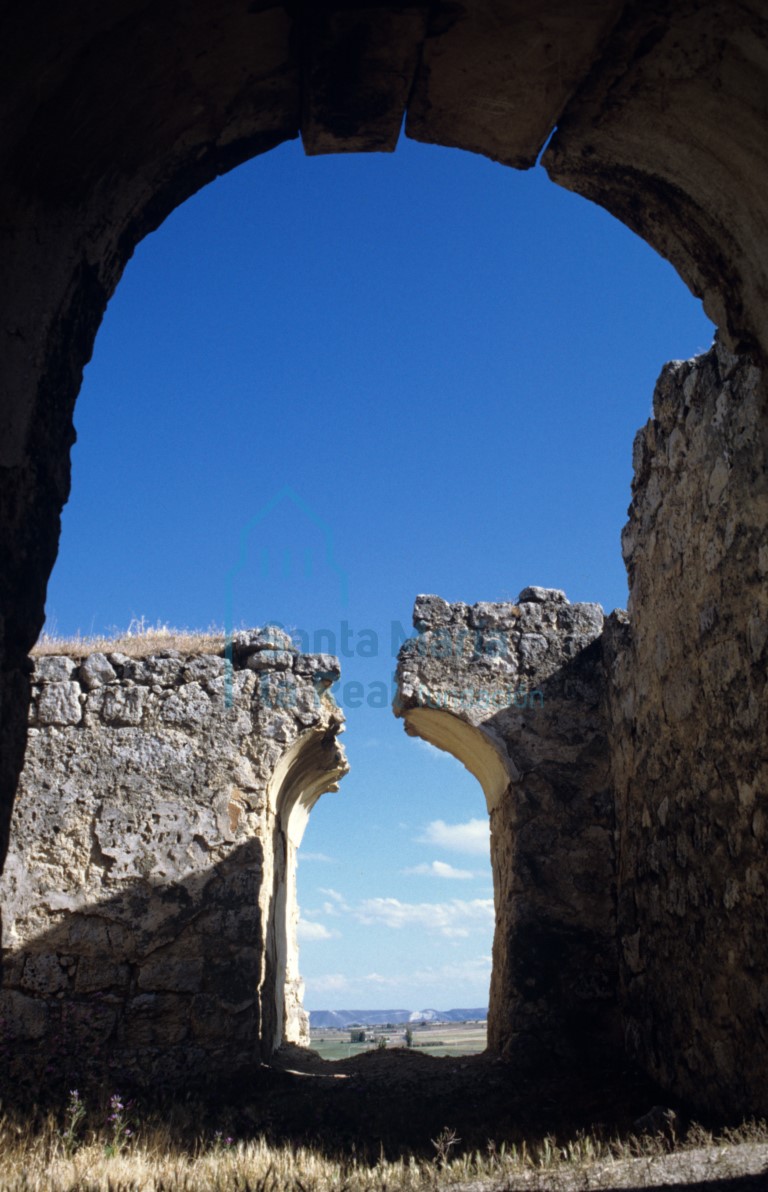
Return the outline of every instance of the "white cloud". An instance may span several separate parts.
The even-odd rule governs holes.
[[[464,823],[448,824],[441,820],[431,821],[426,827],[424,834],[418,838],[419,842],[426,843],[451,851],[474,855],[488,856],[490,848],[490,827],[488,819],[473,819]]]
[[[358,997],[368,1004],[371,999],[394,998],[418,1008],[419,1001],[443,1009],[459,1006],[487,1005],[491,968],[491,955],[479,955],[460,961],[398,972],[388,975],[373,971],[363,976],[349,977],[338,972],[306,979],[307,990],[313,1000],[317,1000],[318,995],[343,995],[347,1005],[352,1005]],[[333,998],[337,1006],[343,1003]],[[424,994],[416,997],[423,990]]]
[[[326,898],[322,905],[321,911],[307,911],[306,914],[314,916],[320,913],[330,916],[338,916],[351,910],[344,897],[338,892],[333,889],[319,887],[318,892],[325,895]]]
[[[426,967],[412,974],[407,974],[401,979],[411,983],[415,986],[428,986],[437,983],[441,984],[448,983],[452,985],[473,985],[490,982],[492,964],[491,955],[474,958],[465,962],[442,965],[437,968]]]
[[[300,918],[297,925],[297,936],[300,941],[312,941],[327,940],[338,937],[339,933],[335,931],[331,931],[321,923],[317,922],[311,922],[303,918]]]
[[[342,992],[348,989],[350,984],[349,979],[342,974],[327,974],[307,979],[305,983],[308,990],[320,993],[331,993]]]
[[[454,900],[444,903],[431,903],[409,904],[394,898],[375,898],[362,901],[355,913],[357,920],[368,925],[382,925],[395,929],[409,927],[450,938],[467,938],[480,922],[485,925],[493,922],[494,908],[492,899]]]
[[[465,880],[472,879],[474,875],[471,871],[457,868],[445,862],[437,860],[430,863],[423,863],[404,870],[405,874],[419,875],[456,880]]]
[[[466,986],[478,987],[490,982],[492,963],[490,955],[471,958],[464,962],[448,964],[437,967],[425,967],[419,970],[385,976],[376,972],[370,973],[360,979],[367,984],[382,987],[399,988],[406,992],[412,989],[448,984],[453,987]]]
[[[335,863],[335,859],[320,852],[310,852],[300,851],[298,855],[300,862],[312,862]]]

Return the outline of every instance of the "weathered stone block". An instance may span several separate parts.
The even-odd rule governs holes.
[[[72,915],[67,924],[67,945],[76,955],[97,957],[109,955],[112,947],[111,937],[115,930],[115,925],[108,925],[103,919],[93,916],[83,915]]]
[[[91,992],[114,989],[125,989],[128,983],[130,971],[128,965],[114,963],[100,957],[82,956],[78,962],[74,988],[79,992]]]
[[[319,690],[325,690],[340,678],[340,666],[337,658],[327,654],[301,654],[296,656],[294,667],[295,674],[304,678],[310,678]]]
[[[35,662],[35,681],[42,683],[57,683],[71,680],[77,665],[73,659],[60,655],[40,656]]]
[[[245,664],[248,669],[258,672],[270,670],[284,671],[292,669],[296,656],[293,652],[270,649],[258,651],[248,655]]]
[[[79,670],[80,678],[83,686],[88,690],[116,681],[116,672],[104,653],[94,652],[81,663]]]
[[[532,602],[545,604],[560,603],[567,603],[567,598],[564,591],[557,589],[551,589],[535,586],[528,586],[521,591],[518,597],[518,604],[523,603]]]
[[[478,628],[514,627],[520,612],[518,605],[510,602],[496,603],[478,602],[470,609],[470,624]]]
[[[413,611],[413,623],[415,628],[421,632],[440,626],[449,624],[451,620],[451,606],[443,598],[433,595],[421,595],[416,598]]]
[[[226,660],[222,657],[206,655],[189,659],[185,663],[182,674],[184,683],[195,682],[199,683],[211,693],[210,685],[223,677],[227,670]]]
[[[180,1044],[186,1039],[189,1031],[188,1023],[190,1004],[188,1000],[175,994],[151,992],[138,995],[128,1002],[118,1027],[118,1041],[131,1048],[154,1046],[163,1049]]]
[[[25,961],[22,978],[22,987],[31,992],[43,994],[54,994],[66,988],[68,981],[67,973],[56,954],[45,954],[41,955],[28,955]]]
[[[296,652],[296,648],[289,634],[276,625],[269,625],[259,629],[237,631],[233,636],[232,641],[233,650],[236,656],[243,659],[258,651],[289,651]]]
[[[133,683],[152,686],[167,687],[175,686],[178,682],[183,665],[183,660],[180,654],[173,651],[169,651],[161,656],[152,655],[141,659],[127,659],[124,663],[122,669],[122,678]]]
[[[126,685],[95,688],[88,695],[86,704],[87,712],[87,720],[89,724],[98,719],[106,725],[116,727],[141,725],[143,712],[148,700],[148,691],[142,687]]]
[[[172,693],[163,701],[161,715],[163,722],[170,724],[176,724],[194,730],[199,729],[213,711],[212,702],[208,694],[198,682],[192,681]]]
[[[42,688],[36,704],[36,723],[41,726],[62,726],[79,724],[82,718],[81,689],[77,683],[68,681],[45,682]]]
[[[230,1046],[234,1043],[240,1043],[247,1057],[250,1044],[252,1062],[258,1055],[253,1049],[255,1034],[256,1002],[251,1000],[240,1012],[231,1011],[223,1015],[221,1004],[217,998],[206,995],[201,995],[193,1001],[190,1023],[191,1032],[196,1041],[207,1046],[224,1043]]]
[[[149,958],[141,964],[138,976],[138,987],[143,990],[166,991],[185,993],[196,993],[201,989],[204,967],[203,956],[172,956],[164,953]]]
[[[541,634],[531,633],[525,633],[521,635],[519,648],[521,665],[524,669],[533,672],[546,653],[549,645],[547,638]]]

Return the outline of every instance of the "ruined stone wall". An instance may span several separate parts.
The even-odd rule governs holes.
[[[418,597],[413,614],[418,637],[405,642],[398,657],[398,714],[404,718],[407,731],[453,753],[476,775],[485,792],[491,823],[491,850],[496,918],[489,1016],[489,1047],[512,1057],[570,1055],[617,1040],[614,826],[605,713],[601,644],[604,616],[599,604],[570,604],[562,592],[532,587],[522,591],[516,603],[448,604],[437,596]]]
[[[180,203],[215,176],[300,133],[308,152],[393,148],[406,115],[410,135],[527,168],[556,129],[541,160],[554,180],[604,205],[671,261],[735,347],[767,357],[766,12],[763,0],[650,3],[502,8],[485,0],[421,9],[385,4],[367,8],[188,3],[181,23],[175,5],[67,6],[45,0],[31,8],[7,5],[0,42],[4,79],[0,148],[3,165],[0,277],[5,288],[0,456],[0,863],[25,746],[29,687],[26,655],[43,624],[46,583],[57,553],[61,509],[68,496],[73,405],[102,314],[136,245]],[[624,985],[635,1052],[671,1087],[729,1105],[767,1106],[760,1070],[766,1040],[758,967],[764,954],[759,849],[763,843],[764,608],[761,527],[765,525],[764,446],[755,421],[740,430],[740,417],[763,415],[748,373],[719,357],[707,364],[680,366],[661,383],[659,417],[645,435],[632,524],[633,637],[613,668],[616,685],[612,710],[620,820]],[[16,999],[36,997],[29,1019],[45,1035],[56,995],[23,986],[24,964],[12,969]],[[84,723],[40,724],[37,732],[58,734],[63,751],[94,728]],[[26,948],[25,917],[33,912],[16,897],[8,926]],[[141,707],[141,723],[111,721],[110,734],[144,727],[154,714],[155,694]],[[22,831],[37,842],[27,777]],[[28,753],[45,791],[39,736]],[[293,791],[303,768],[295,757],[285,778]],[[55,908],[44,931],[61,926],[65,912]],[[72,688],[54,697],[75,712]],[[110,767],[93,764],[105,792]],[[662,393],[677,394],[670,413]],[[614,645],[627,633],[615,624]]]
[[[631,1050],[663,1085],[711,1112],[768,1113],[768,1028],[766,874],[768,763],[768,537],[768,450],[765,384],[759,371],[717,346],[695,360],[667,364],[655,389],[653,417],[636,437],[633,499],[623,544],[631,585],[630,628],[614,622],[609,631],[613,765],[617,804],[623,1011]]]
[[[768,448],[765,385],[758,369],[717,346],[696,360],[666,365],[656,388],[653,417],[636,438],[632,507],[623,542],[631,589],[629,616],[569,602],[559,591],[527,587],[515,603],[469,605],[419,596],[413,613],[418,636],[402,645],[396,710],[409,731],[455,754],[478,777],[489,807],[496,918],[489,1024],[490,1047],[509,1056],[568,1054],[616,1042],[618,1020],[631,1053],[668,1090],[703,1110],[732,1116],[768,1113],[765,878],[768,694],[766,680],[768,645]],[[335,659],[297,654],[287,638],[253,633],[236,641],[232,672],[221,653],[37,658],[34,667],[29,744],[2,886],[4,979],[0,1015],[14,1043],[12,1074],[38,1075],[67,1056],[162,1083],[200,1072],[233,1072],[285,1040],[303,1038],[292,879],[296,850],[309,807],[346,769],[336,741],[341,716],[325,690],[339,673]]]
[[[69,5],[41,0],[31,8],[17,3],[3,6],[0,72],[9,83],[0,96],[0,282],[4,289],[2,412],[0,443],[0,864],[24,748],[28,686],[25,659],[43,624],[46,584],[57,553],[61,510],[68,497],[73,405],[103,312],[137,243],[191,194],[223,172],[300,134],[308,153],[393,149],[402,126],[416,139],[460,148],[526,169],[541,160],[553,180],[602,204],[671,261],[735,346],[768,357],[768,285],[765,96],[768,67],[765,0],[695,0],[504,6],[485,0],[453,5],[245,5],[239,0],[188,0],[180,22],[177,4],[124,0],[118,5]]]
[[[766,386],[759,370],[717,344],[702,357],[665,366],[654,394],[654,416],[636,437],[632,505],[623,541],[630,582],[629,614],[614,612],[605,623],[598,605],[569,605],[561,593],[526,588],[515,605],[449,605],[435,597],[418,598],[414,616],[420,637],[404,645],[399,662],[400,708],[408,730],[452,751],[476,773],[488,797],[497,917],[489,1026],[489,1043],[503,1052],[545,1040],[556,1051],[612,1032],[616,1021],[607,1010],[618,1001],[627,1049],[662,1086],[702,1111],[733,1116],[768,1113],[768,1003],[764,975],[768,943],[766,872],[768,761],[768,419]]]
[[[347,769],[337,738],[342,716],[326,689],[339,672],[335,658],[298,654],[287,637],[273,630],[236,635],[231,666],[221,650],[184,655],[171,651],[142,659],[97,652],[83,659],[54,655],[35,658],[28,748],[12,824],[10,851],[2,880],[4,977],[0,1003],[4,1042],[11,1042],[11,1077],[75,1082],[104,1072],[153,1085],[229,1075],[255,1062],[285,1039],[299,1042],[307,1038],[295,941],[294,855],[310,807]]]

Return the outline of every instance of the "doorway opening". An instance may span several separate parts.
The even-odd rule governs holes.
[[[339,649],[343,671],[340,699],[350,727],[353,779],[357,770],[387,776],[384,806],[406,809],[411,753],[390,713],[394,659],[416,591],[446,591],[466,599],[505,599],[531,580],[565,587],[572,598],[601,599],[607,608],[624,602],[626,583],[618,549],[630,474],[630,442],[643,419],[659,362],[707,346],[709,326],[670,267],[606,213],[552,186],[535,172],[521,177],[487,161],[405,141],[393,159],[303,159],[291,144],[238,169],[184,204],[138,251],[110,307],[80,399],[73,498],[65,512],[62,552],[49,589],[50,618],[62,634],[123,626],[136,617],[163,624],[221,624],[242,531],[289,481],[310,514],[305,525],[330,527],[334,557],[347,571],[348,604],[344,604],[337,570],[322,571],[314,540],[287,558],[292,526],[278,519],[239,575],[233,619],[247,624],[272,622]],[[357,813],[343,796],[325,801],[351,863],[375,853],[381,836],[368,785]],[[448,818],[436,800],[434,815],[413,826],[475,824],[481,816]],[[599,432],[606,475],[583,471]],[[398,908],[376,904],[363,910],[373,924]],[[330,876],[326,888],[353,906],[343,883]],[[367,902],[398,900],[396,893],[371,891]],[[308,981],[346,974],[318,966]],[[583,299],[586,284],[595,303],[590,313]],[[334,174],[347,202],[335,201]],[[453,870],[470,867],[434,856]],[[309,201],[319,218],[303,218]]]

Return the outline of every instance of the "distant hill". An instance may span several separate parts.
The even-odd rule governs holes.
[[[414,1011],[401,1009],[391,1010],[318,1010],[309,1012],[311,1028],[344,1028],[355,1025],[373,1026],[391,1023],[397,1025],[416,1022],[457,1022],[487,1019],[487,1008],[475,1008],[473,1009],[454,1009],[443,1011],[428,1009]]]

